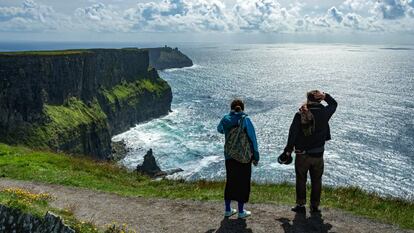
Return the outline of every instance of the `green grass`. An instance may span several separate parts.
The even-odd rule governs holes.
[[[154,93],[159,98],[169,86],[165,81],[159,78],[155,79],[151,79],[140,79],[134,82],[124,82],[115,86],[111,89],[103,89],[100,91],[112,107],[114,110],[116,102],[121,105],[126,104],[130,106],[135,106],[139,103],[141,95],[145,92]]]
[[[69,226],[77,232],[88,233],[98,233],[98,229],[91,223],[87,222],[82,222],[76,219],[71,211],[66,209],[59,209],[50,207],[48,203],[51,197],[52,199],[53,197],[45,193],[44,196],[34,193],[29,192],[26,190],[18,188],[10,188],[12,189],[0,190],[0,204],[4,205],[10,208],[18,209],[24,213],[33,215],[42,221],[47,211],[50,211],[60,216],[64,219],[64,223]]]
[[[132,196],[200,200],[223,200],[223,194],[224,182],[212,182],[204,181],[190,182],[166,180],[154,181],[144,176],[129,172],[111,163],[91,160],[87,158],[70,156],[48,152],[35,151],[22,147],[13,147],[0,143],[0,176],[22,180],[32,180],[56,184],[94,189],[127,196]],[[367,193],[357,188],[338,188],[324,187],[322,199],[323,207],[328,207],[342,209],[358,215],[369,217],[387,223],[396,224],[403,228],[414,229],[414,203],[397,199],[380,197],[374,194]],[[295,189],[291,184],[252,184],[251,202],[256,203],[294,204]]]
[[[27,51],[7,52],[0,52],[0,55],[17,56],[33,55],[40,56],[55,56],[70,55],[86,53],[91,52],[87,50],[45,50],[43,51]]]
[[[58,148],[61,143],[69,142],[75,139],[80,139],[81,129],[87,130],[94,125],[101,128],[106,128],[106,116],[96,99],[93,100],[89,106],[74,97],[67,100],[65,104],[61,105],[44,105],[44,113],[47,118],[46,122],[34,124],[23,129],[26,133],[23,138],[19,138],[20,142],[32,147],[41,148]],[[77,151],[81,152],[82,148],[75,149],[71,151]],[[78,145],[82,145],[79,142]]]

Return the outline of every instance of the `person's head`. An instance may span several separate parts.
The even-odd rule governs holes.
[[[231,110],[236,112],[240,112],[244,111],[244,102],[240,99],[234,99],[231,104]]]
[[[320,95],[322,93],[318,90],[312,90],[308,92],[307,93],[307,102],[321,102],[321,99],[318,99],[316,96]]]

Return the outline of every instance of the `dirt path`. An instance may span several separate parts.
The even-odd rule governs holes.
[[[28,189],[35,192],[48,192],[57,198],[51,202],[52,207],[63,208],[70,207],[77,218],[83,221],[91,221],[98,226],[102,227],[111,222],[125,223],[138,232],[152,232],[156,233],[171,232],[190,232],[211,233],[216,232],[225,233],[264,232],[268,233],[275,232],[350,232],[354,233],[361,232],[371,233],[376,232],[409,232],[414,233],[414,231],[403,231],[394,226],[380,223],[365,218],[357,217],[339,210],[329,209],[322,209],[322,216],[315,216],[296,214],[290,211],[288,206],[267,204],[248,204],[247,207],[254,215],[246,220],[238,220],[233,217],[227,220],[222,217],[223,209],[223,202],[205,201],[175,200],[122,197],[117,195],[77,188],[24,181],[19,181],[0,178],[0,189],[8,187],[18,187]]]

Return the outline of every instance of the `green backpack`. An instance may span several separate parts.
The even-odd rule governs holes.
[[[229,156],[237,161],[241,163],[247,163],[251,162],[251,159],[253,155],[250,144],[249,138],[246,131],[244,129],[244,120],[246,116],[242,116],[239,122],[238,126],[232,128],[227,135],[225,142],[225,154]]]

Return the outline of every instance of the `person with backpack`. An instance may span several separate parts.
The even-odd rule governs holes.
[[[307,93],[307,100],[295,115],[289,130],[288,142],[284,150],[285,156],[291,156],[292,151],[295,151],[296,156],[295,161],[296,187],[296,206],[291,210],[295,212],[305,212],[306,196],[306,191],[307,173],[310,172],[311,184],[310,211],[313,213],[320,213],[319,207],[322,185],[322,176],[324,169],[324,164],[323,155],[325,142],[331,139],[330,128],[328,122],[336,110],[338,104],[333,97],[318,90],[312,90]],[[322,100],[326,102],[327,106],[321,104]]]
[[[243,112],[244,110],[244,105],[243,101],[239,99],[234,99],[231,104],[231,111],[222,118],[217,128],[219,133],[225,134],[225,147],[224,151],[226,172],[226,184],[224,193],[225,205],[225,217],[229,217],[237,213],[237,210],[231,208],[231,201],[233,200],[238,202],[238,218],[245,218],[250,216],[251,212],[244,209],[244,204],[249,201],[251,181],[251,164],[257,166],[259,159],[259,154],[255,130],[251,121],[247,114]]]

